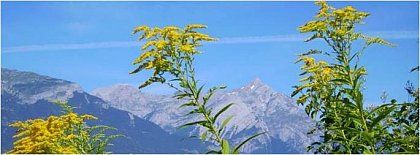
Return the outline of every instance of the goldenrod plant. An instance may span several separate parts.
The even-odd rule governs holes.
[[[319,141],[313,143],[307,148],[317,153],[418,153],[418,117],[414,117],[418,112],[418,99],[413,103],[399,104],[394,100],[389,104],[382,105],[369,110],[365,108],[363,97],[363,86],[364,78],[367,74],[366,68],[359,64],[359,60],[364,50],[369,46],[373,44],[380,44],[390,46],[395,46],[380,38],[366,36],[361,33],[355,32],[356,25],[363,23],[363,19],[370,15],[368,13],[359,11],[350,6],[345,7],[341,9],[337,9],[330,6],[324,1],[319,1],[315,3],[320,6],[319,12],[315,15],[315,19],[298,28],[301,33],[312,33],[313,35],[305,41],[307,42],[316,39],[320,39],[326,42],[330,49],[326,51],[317,50],[313,50],[299,55],[298,62],[303,62],[300,85],[296,86],[292,96],[298,95],[297,104],[305,106],[305,110],[308,115],[317,120],[316,128],[309,133],[317,131],[324,133]],[[315,60],[312,54],[322,54],[333,63]],[[364,41],[364,45],[357,49],[354,43],[357,39]],[[409,93],[418,98],[418,92]],[[413,108],[411,111],[405,110],[408,105]],[[399,123],[398,121],[407,121],[403,124]],[[392,126],[389,122],[395,123]],[[411,136],[406,136],[409,132]]]
[[[239,153],[240,149],[243,145],[261,134],[256,134],[246,139],[233,147],[229,144],[228,140],[222,136],[226,129],[226,125],[230,122],[232,116],[228,117],[221,121],[219,116],[224,112],[230,108],[233,104],[229,104],[225,106],[218,111],[214,112],[207,104],[210,99],[218,89],[224,89],[225,86],[212,87],[206,94],[201,93],[205,85],[198,86],[198,81],[195,77],[195,70],[193,64],[195,55],[201,53],[197,49],[201,44],[202,41],[215,41],[216,39],[195,30],[199,29],[203,29],[207,26],[199,24],[188,25],[184,28],[180,28],[172,26],[161,28],[151,28],[147,26],[139,26],[134,29],[133,34],[143,32],[138,39],[147,41],[140,50],[145,51],[132,63],[139,66],[130,73],[133,74],[145,70],[152,70],[153,73],[151,77],[138,87],[143,88],[153,83],[157,82],[165,84],[178,91],[176,98],[188,100],[180,108],[184,107],[193,108],[187,115],[198,114],[199,121],[187,123],[180,127],[199,125],[207,130],[199,136],[203,141],[211,141],[220,146],[220,150],[211,150],[206,153],[221,153],[226,154]],[[169,80],[167,80],[168,77],[173,77]]]
[[[17,128],[17,134],[12,137],[18,139],[13,144],[13,149],[7,152],[9,154],[99,154],[110,153],[105,150],[106,146],[110,145],[109,142],[112,139],[122,136],[123,135],[114,135],[106,136],[103,131],[115,129],[107,126],[86,126],[86,120],[96,120],[97,118],[91,115],[86,114],[82,115],[79,115],[73,111],[73,107],[69,106],[66,101],[54,101],[54,103],[62,107],[64,114],[59,116],[50,116],[46,119],[36,119],[23,121],[18,121],[10,125],[11,126]]]

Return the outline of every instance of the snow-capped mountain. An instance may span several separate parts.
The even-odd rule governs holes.
[[[314,141],[317,136],[308,136],[306,133],[313,127],[314,123],[306,114],[306,113],[295,104],[293,99],[281,93],[277,92],[264,83],[260,79],[256,79],[244,87],[230,91],[221,91],[216,93],[208,105],[217,110],[230,103],[236,103],[220,117],[234,116],[231,122],[227,128],[229,132],[225,134],[234,144],[253,134],[263,132],[267,132],[267,134],[259,137],[244,147],[242,151],[246,153],[305,153],[308,145]],[[183,101],[175,100],[172,95],[157,95],[140,92],[136,87],[125,84],[118,84],[109,87],[93,90],[92,94],[105,100],[110,106],[121,110],[128,111],[141,118],[148,120],[157,124],[165,130],[171,133],[177,133],[177,127],[183,124],[199,119],[199,117],[194,115],[184,116],[189,112],[189,108],[179,108]],[[201,128],[193,128],[185,134],[193,135],[203,131]]]

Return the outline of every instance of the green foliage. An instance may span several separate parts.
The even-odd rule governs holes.
[[[319,13],[315,16],[315,20],[307,23],[299,28],[299,31],[303,33],[311,32],[314,35],[305,41],[310,41],[314,39],[322,39],[332,48],[331,52],[327,51],[311,50],[298,56],[300,57],[296,63],[303,62],[301,85],[296,86],[292,96],[300,94],[297,100],[297,104],[305,106],[305,112],[318,122],[315,129],[310,133],[314,133],[317,130],[324,133],[320,141],[313,143],[307,150],[315,150],[316,153],[418,153],[418,144],[413,146],[416,133],[418,142],[418,119],[412,118],[405,122],[404,128],[400,127],[403,120],[407,120],[407,113],[418,114],[418,108],[417,103],[410,104],[412,109],[410,113],[405,110],[401,111],[404,104],[400,105],[395,103],[385,104],[370,111],[364,108],[363,97],[363,86],[364,76],[367,75],[366,69],[358,64],[359,58],[364,50],[369,46],[373,44],[381,44],[391,46],[395,46],[381,39],[369,37],[354,31],[357,24],[363,23],[363,19],[370,14],[358,11],[350,6],[345,7],[341,9],[336,9],[330,6],[324,1],[316,2],[320,7]],[[323,53],[331,57],[335,60],[330,64],[325,61],[317,61],[310,55]],[[359,39],[365,40],[365,45],[359,50],[354,50],[353,42]],[[394,125],[389,125],[388,121],[394,122]],[[417,113],[412,111],[417,108]],[[409,135],[406,133],[412,131]],[[404,132],[400,134],[397,132]]]
[[[419,88],[415,89],[409,81],[406,87],[406,89],[411,98],[415,100],[399,104],[390,114],[391,117],[386,120],[387,125],[387,130],[390,130],[392,134],[384,134],[383,137],[385,142],[381,148],[384,152],[397,153],[419,153]],[[396,104],[396,100],[393,100],[391,104]]]
[[[114,130],[116,129],[106,126],[99,125],[97,126],[87,126],[85,122],[87,120],[93,120],[98,119],[91,115],[82,115],[80,116],[73,112],[74,108],[68,105],[66,101],[54,101],[54,103],[62,107],[64,115],[58,116],[49,116],[46,120],[40,119],[28,120],[23,122],[18,121],[10,125],[11,126],[17,128],[17,134],[13,137],[19,139],[13,143],[14,148],[6,153],[17,154],[32,154],[36,153],[59,154],[101,154],[110,153],[105,150],[108,145],[110,140],[121,136],[123,135],[114,135],[106,136],[104,132],[107,130]]]
[[[198,86],[198,82],[195,78],[195,73],[193,63],[194,59],[194,55],[200,53],[196,48],[201,46],[200,41],[214,41],[217,40],[205,34],[196,31],[196,29],[202,29],[207,27],[199,24],[192,25],[188,25],[183,29],[173,26],[162,28],[150,28],[147,26],[140,26],[134,29],[133,34],[144,32],[140,35],[139,40],[147,40],[142,49],[144,52],[134,61],[134,65],[139,65],[131,74],[139,72],[143,70],[153,70],[153,75],[138,88],[142,88],[156,82],[164,83],[178,91],[176,98],[188,100],[180,107],[185,107],[193,109],[187,115],[198,115],[199,121],[187,123],[180,127],[185,127],[199,125],[207,130],[199,136],[204,141],[210,141],[215,142],[220,146],[220,150],[211,150],[207,153],[239,153],[239,149],[247,142],[261,134],[253,135],[235,147],[231,148],[228,141],[222,136],[226,129],[226,125],[230,122],[232,116],[228,117],[220,121],[220,115],[231,107],[234,104],[228,104],[215,113],[207,104],[217,90],[227,88],[224,86],[212,87],[205,94],[201,92],[205,85]],[[165,74],[173,78],[169,81],[165,78]]]

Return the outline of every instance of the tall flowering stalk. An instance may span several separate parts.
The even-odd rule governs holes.
[[[179,92],[175,97],[178,99],[185,99],[188,101],[180,107],[191,107],[192,109],[187,115],[198,115],[199,121],[187,123],[180,127],[199,125],[207,130],[199,136],[203,141],[211,141],[220,146],[220,150],[211,150],[207,153],[221,153],[225,154],[234,153],[239,153],[240,149],[244,144],[261,134],[253,135],[232,148],[227,139],[222,136],[226,126],[233,117],[228,117],[224,120],[220,120],[220,115],[231,107],[234,104],[228,104],[215,113],[207,104],[210,99],[218,89],[224,89],[226,86],[219,86],[209,89],[205,95],[202,90],[204,85],[199,86],[198,81],[195,77],[195,69],[193,65],[194,55],[201,53],[197,49],[201,44],[202,41],[215,41],[216,39],[205,34],[201,33],[195,30],[206,28],[206,26],[197,24],[188,25],[184,28],[180,28],[172,26],[161,28],[151,28],[147,26],[140,26],[134,29],[133,34],[144,32],[140,35],[139,40],[146,40],[146,43],[141,48],[144,52],[132,63],[139,66],[130,73],[132,74],[137,73],[143,70],[152,70],[153,72],[151,77],[138,87],[143,88],[153,83],[157,82],[165,84]],[[166,77],[172,77],[167,81]]]
[[[299,55],[298,62],[303,62],[301,85],[296,86],[292,96],[300,94],[297,100],[297,104],[305,105],[305,110],[308,115],[317,120],[317,127],[313,130],[318,130],[324,133],[321,140],[312,144],[308,149],[315,150],[315,153],[388,153],[382,151],[386,141],[383,137],[383,134],[392,134],[385,129],[389,126],[384,122],[397,107],[397,104],[387,104],[371,110],[364,109],[363,92],[362,94],[364,78],[367,74],[366,70],[363,66],[359,65],[359,59],[365,49],[372,44],[381,44],[390,46],[394,46],[380,38],[369,37],[355,31],[356,25],[362,23],[369,13],[359,11],[350,6],[345,7],[341,9],[337,9],[330,6],[324,1],[316,2],[320,7],[319,12],[315,17],[315,19],[298,28],[300,32],[314,34],[306,42],[316,39],[320,39],[326,42],[331,49],[327,51],[313,50]],[[316,61],[311,55],[323,53],[334,61],[331,64],[324,61]],[[366,43],[360,49],[356,49],[353,42],[360,39]]]

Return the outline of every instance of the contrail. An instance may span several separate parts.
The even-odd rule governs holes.
[[[88,43],[66,44],[51,44],[33,45],[29,45],[10,47],[6,47],[2,49],[3,54],[4,53],[33,52],[38,51],[59,51],[64,50],[87,49],[93,49],[112,48],[129,47],[133,47],[140,46],[142,42],[134,41],[112,41],[110,42],[94,42]],[[261,36],[237,37],[231,37],[219,38],[219,40],[215,42],[210,42],[205,44],[239,44],[260,43],[283,42],[298,42],[304,40],[311,35],[307,34],[291,34],[289,35],[283,35]],[[419,31],[372,31],[372,32],[365,33],[369,36],[376,37],[380,37],[386,39],[418,39]]]

